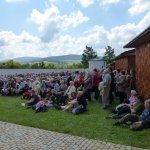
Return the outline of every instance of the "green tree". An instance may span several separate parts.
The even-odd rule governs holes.
[[[107,65],[111,63],[112,63],[112,61],[114,58],[115,57],[114,50],[111,46],[108,46],[104,49],[106,50],[104,55],[103,58],[105,60],[106,60]]]
[[[39,68],[44,69],[46,68],[46,65],[43,61],[39,63]]]
[[[86,46],[86,48],[83,52],[82,56],[82,60],[81,63],[82,63],[84,68],[88,68],[88,61],[92,59],[97,58],[97,54],[96,51],[94,51],[92,47],[90,47]]]

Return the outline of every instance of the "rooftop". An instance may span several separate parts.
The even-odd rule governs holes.
[[[142,32],[138,35],[132,40],[123,47],[124,48],[134,48],[145,43],[150,41],[150,26],[147,28]]]
[[[131,49],[131,50],[126,51],[115,57],[114,60],[117,60],[124,57],[130,56],[134,56],[135,54],[135,49]]]

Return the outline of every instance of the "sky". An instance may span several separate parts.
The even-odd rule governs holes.
[[[123,46],[131,40],[137,35],[150,25],[150,0],[0,0],[0,60],[29,56],[36,57],[45,57],[62,55],[73,54],[82,54],[84,49],[85,49],[86,45],[92,47],[96,51],[99,56],[103,56],[105,51],[105,47],[110,46],[115,49],[115,54],[117,55],[128,49],[123,49]]]

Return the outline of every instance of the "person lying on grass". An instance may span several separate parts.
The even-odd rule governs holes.
[[[145,107],[145,108],[140,116],[136,114],[133,114],[133,113],[125,115],[125,116],[118,121],[113,124],[116,126],[120,126],[122,124],[127,124],[125,123],[129,122],[131,123],[130,128],[132,130],[138,130],[148,128],[150,128],[150,99],[146,100],[144,105]]]

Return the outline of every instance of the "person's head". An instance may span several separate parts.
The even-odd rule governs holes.
[[[95,68],[92,70],[95,72],[97,72],[97,69]]]
[[[83,91],[78,91],[77,94],[78,97],[82,95],[83,95]]]
[[[130,75],[130,71],[129,68],[126,72],[126,74]]]
[[[71,97],[74,97],[78,94],[76,92],[72,92],[71,95]]]
[[[36,94],[35,90],[32,90],[32,95],[36,95]]]
[[[125,71],[124,70],[120,72],[122,73],[120,74],[125,75]]]
[[[120,69],[117,69],[117,73],[120,73]]]
[[[139,95],[137,96],[135,97],[137,97],[137,101],[139,101],[143,103],[144,101],[143,97]]]
[[[135,90],[131,90],[131,96],[136,96],[137,94],[137,93]]]
[[[78,75],[79,73],[79,71],[76,71],[75,74]]]
[[[74,83],[75,82],[71,81],[69,82],[70,86],[74,85]]]
[[[61,84],[65,84],[65,80],[64,82],[63,78],[60,82]]]
[[[51,89],[51,94],[55,94],[55,90],[53,89]]]
[[[150,109],[150,99],[146,100],[145,101],[145,107],[146,109]]]
[[[103,72],[104,75],[109,73],[109,70],[107,69],[106,68]]]

